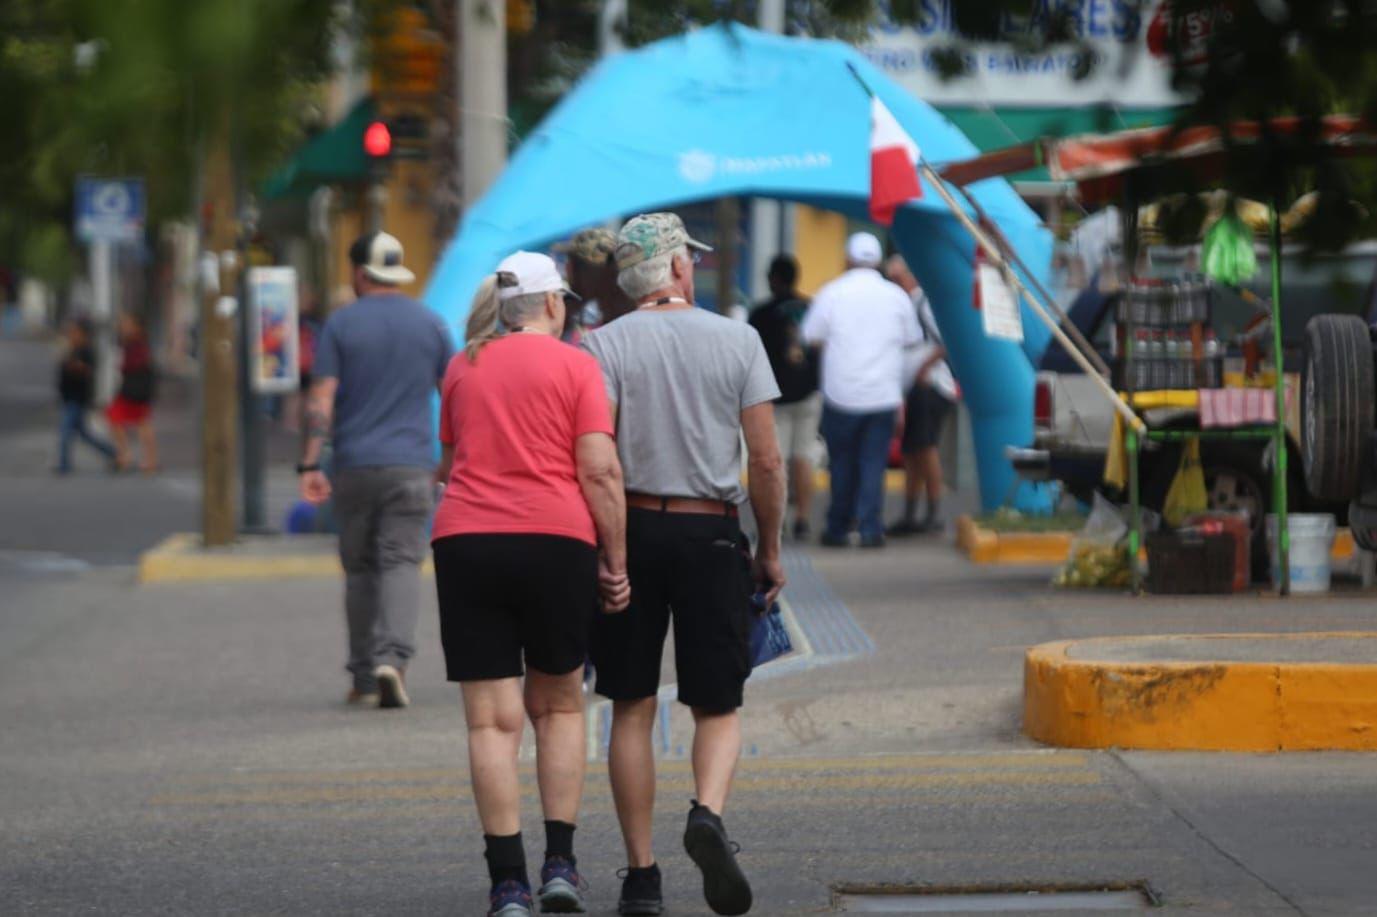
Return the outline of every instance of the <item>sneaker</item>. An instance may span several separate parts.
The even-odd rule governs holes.
[[[869,549],[882,548],[886,546],[885,537],[882,535],[873,535],[871,536],[862,536],[860,540],[860,547]]]
[[[618,914],[623,915],[660,915],[663,910],[663,901],[661,875],[658,864],[653,864],[649,867],[634,869],[628,867],[618,871],[617,875],[624,880],[618,905]]]
[[[920,525],[918,532],[920,534],[942,534],[945,529],[945,521],[939,517],[927,517]]]
[[[347,705],[354,707],[376,706],[379,702],[379,693],[375,690],[371,691],[365,690],[353,689],[348,694],[346,700]]]
[[[794,522],[792,531],[793,537],[796,541],[804,541],[808,539],[811,533],[811,528],[809,522],[805,519],[799,518]]]
[[[548,857],[541,869],[542,884],[536,895],[543,913],[585,913],[586,909],[582,894],[583,883],[572,861],[561,856]]]
[[[849,547],[850,541],[846,535],[836,535],[824,532],[819,541],[823,547],[836,548],[840,548]]]
[[[403,671],[389,664],[384,664],[376,667],[374,671],[374,676],[378,684],[379,696],[378,704],[380,708],[403,708],[409,705],[409,697],[405,688]]]
[[[910,535],[919,534],[925,531],[923,524],[911,517],[906,517],[893,524],[887,529],[886,534],[895,537],[901,537]]]
[[[509,879],[502,882],[490,892],[490,907],[486,917],[532,917],[532,897],[528,885],[515,879]]]
[[[737,846],[728,839],[720,817],[695,801],[689,814],[684,837],[685,850],[702,872],[704,896],[708,905],[715,913],[723,915],[743,915],[751,909],[752,895],[749,883],[736,861]]]

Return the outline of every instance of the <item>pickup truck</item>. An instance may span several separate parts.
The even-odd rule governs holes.
[[[1313,346],[1307,323],[1313,316],[1326,315],[1325,322],[1346,327],[1350,349],[1360,327],[1362,340],[1368,341],[1369,298],[1377,265],[1377,243],[1363,243],[1336,255],[1308,257],[1291,248],[1283,251],[1283,345],[1285,370],[1297,373],[1314,353],[1324,366],[1306,374],[1305,394],[1328,392],[1329,414],[1303,410],[1303,430],[1315,430],[1311,458],[1293,441],[1288,456],[1290,507],[1291,512],[1336,512],[1342,523],[1347,501],[1360,491],[1351,476],[1341,480],[1332,476],[1353,456],[1334,454],[1344,446],[1352,453],[1354,439],[1373,435],[1373,349],[1366,348],[1367,388],[1355,394],[1333,381],[1343,374],[1338,346]],[[1034,442],[1030,448],[1009,450],[1015,469],[1027,480],[1057,480],[1076,498],[1087,501],[1096,490],[1121,503],[1127,495],[1108,491],[1102,479],[1114,408],[1061,348],[1053,342],[1039,363],[1034,402]],[[1264,518],[1272,503],[1266,441],[1201,440],[1202,462],[1211,509],[1247,512],[1252,520],[1255,571],[1265,563]],[[1067,309],[1067,321],[1075,325],[1109,364],[1118,293],[1117,284],[1095,277]],[[1159,511],[1180,460],[1180,445],[1148,443],[1139,455],[1142,505]],[[1215,286],[1212,292],[1212,324],[1221,342],[1230,342],[1258,313],[1258,307],[1235,291]],[[1157,273],[1167,277],[1179,271],[1192,253],[1189,249],[1154,248],[1149,254]],[[1163,409],[1146,414],[1151,425],[1191,429],[1199,422],[1194,411]],[[1260,247],[1258,276],[1248,287],[1255,297],[1270,298],[1268,252]],[[1372,484],[1369,502],[1373,532],[1377,535],[1377,455],[1370,444]],[[1366,404],[1366,426],[1352,419]],[[1348,410],[1339,421],[1323,420],[1337,411]],[[1316,490],[1311,479],[1338,485]],[[1336,443],[1335,429],[1341,429],[1345,438]]]
[[[1377,442],[1374,437],[1374,329],[1377,324],[1377,276],[1364,291],[1363,308],[1357,311],[1328,311],[1311,317],[1305,327],[1301,404],[1301,467],[1307,490],[1318,498],[1345,504],[1348,523],[1358,547],[1377,552]]]

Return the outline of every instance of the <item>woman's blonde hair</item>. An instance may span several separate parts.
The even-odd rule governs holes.
[[[502,332],[498,322],[500,301],[496,274],[489,274],[482,281],[473,299],[465,331],[465,352],[470,363],[476,362],[478,354],[485,345],[501,336]]]
[[[470,362],[475,363],[483,347],[535,316],[544,308],[549,293],[533,293],[517,295],[504,300],[500,296],[500,287],[515,283],[514,275],[509,275],[505,285],[500,274],[492,274],[484,278],[472,304],[466,328],[466,341],[465,352]]]

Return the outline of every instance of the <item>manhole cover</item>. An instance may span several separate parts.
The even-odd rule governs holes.
[[[836,910],[851,913],[892,913],[915,914],[987,913],[1140,911],[1152,909],[1157,903],[1156,896],[1145,883],[1117,883],[1108,885],[1082,886],[977,887],[961,888],[874,886],[839,886],[834,889],[833,902]]]

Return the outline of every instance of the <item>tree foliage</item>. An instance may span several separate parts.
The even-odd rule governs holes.
[[[15,191],[0,214],[0,259],[51,274],[63,267],[55,258],[33,258],[33,239],[49,250],[70,224],[73,182],[81,174],[143,176],[147,179],[151,218],[188,214],[195,195],[195,180],[207,137],[222,119],[229,119],[236,155],[248,176],[260,175],[283,155],[300,132],[301,113],[322,76],[328,72],[331,31],[336,26],[333,0],[50,0],[6,0],[0,7],[0,120],[0,184]]]

